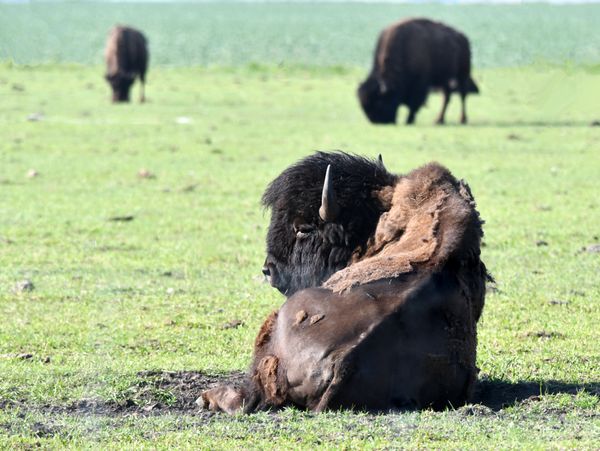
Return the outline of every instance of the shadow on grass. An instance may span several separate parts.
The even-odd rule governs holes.
[[[589,121],[542,121],[544,120],[536,121],[515,121],[501,122],[503,121],[495,122],[485,122],[470,124],[468,126],[483,127],[513,128],[524,127],[545,127],[549,128],[560,127],[596,127],[600,124],[598,121],[589,119]]]
[[[428,123],[424,120],[417,124],[417,128],[431,128],[435,129],[452,128],[462,129],[477,128],[497,128],[501,129],[508,128],[561,128],[578,127],[595,128],[600,130],[600,116],[598,119],[580,120],[576,121],[570,120],[565,120],[511,121],[476,121],[463,124],[450,120],[442,125],[434,123]],[[384,128],[391,127],[406,127],[403,121],[399,121],[395,124],[378,124],[375,126]]]
[[[490,379],[483,379],[479,381],[472,403],[484,405],[495,411],[512,406],[530,398],[543,395],[575,394],[584,391],[600,397],[600,382],[595,382],[578,384],[568,383],[552,380],[537,382],[526,381],[512,382]]]

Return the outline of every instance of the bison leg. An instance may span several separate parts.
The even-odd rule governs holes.
[[[321,412],[332,407],[331,404],[334,398],[340,391],[344,382],[345,382],[348,377],[346,369],[348,365],[344,360],[336,362],[334,366],[333,373],[333,378],[316,406],[311,409],[316,412]]]
[[[145,101],[145,69],[141,71],[140,76],[141,87],[140,88],[140,100],[139,98],[140,103],[144,103]]]
[[[427,98],[428,90],[428,84],[426,81],[422,81],[413,87],[409,98],[406,103],[409,109],[409,114],[406,123],[407,125],[414,124],[416,115],[421,107],[425,102]]]
[[[200,397],[196,400],[196,404],[205,409],[215,412],[225,412],[229,414],[233,414],[241,410],[244,405],[244,398],[242,390],[229,386],[220,386],[203,392]]]
[[[466,93],[461,93],[461,108],[462,106],[461,112],[461,116],[460,120],[461,124],[467,124],[466,105]]]
[[[450,99],[451,92],[450,92],[449,88],[445,87],[443,90],[443,99],[442,108],[437,119],[436,124],[444,124],[445,120],[445,115]]]
[[[144,103],[145,101],[145,94],[144,90],[145,84],[143,80],[141,81],[140,96],[140,100],[139,98],[140,103]]]

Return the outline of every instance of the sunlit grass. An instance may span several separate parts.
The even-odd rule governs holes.
[[[433,95],[413,126],[376,127],[366,123],[353,92],[365,71],[353,69],[276,68],[257,65],[230,69],[154,69],[151,73],[147,104],[111,105],[100,67],[57,65],[28,68],[5,65],[0,68],[0,270],[0,402],[17,401],[27,407],[25,417],[15,407],[0,410],[0,443],[90,446],[91,440],[113,448],[132,446],[281,447],[326,445],[340,447],[593,447],[600,435],[598,393],[544,394],[545,383],[597,388],[600,380],[600,290],[599,255],[581,249],[599,241],[600,128],[589,125],[600,118],[596,100],[600,91],[597,72],[583,68],[484,69],[477,74],[483,95],[469,98],[470,126],[457,126],[459,101],[452,102],[446,127],[432,126],[441,98]],[[485,378],[506,383],[539,382],[541,401],[520,402],[505,411],[470,415],[462,412],[397,414],[377,417],[346,413],[312,415],[290,410],[275,419],[268,415],[228,418],[167,415],[149,418],[74,417],[39,413],[41,405],[67,405],[84,397],[121,401],[142,370],[197,370],[215,373],[244,369],[249,364],[254,336],[263,318],[284,299],[260,280],[268,215],[260,206],[261,191],[283,168],[316,149],[338,149],[383,158],[389,170],[401,173],[436,159],[470,184],[486,224],[483,257],[500,290],[489,294],[480,327],[478,364]],[[14,293],[15,284],[27,278],[36,286],[32,292]],[[223,329],[223,324],[236,319],[244,321],[239,328]],[[134,216],[129,222],[110,221],[114,216]],[[155,176],[139,178],[142,167]],[[13,357],[24,352],[34,356],[24,360]],[[51,432],[39,432],[38,422]]]

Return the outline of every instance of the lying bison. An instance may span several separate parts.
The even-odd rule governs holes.
[[[465,100],[468,93],[479,93],[478,89],[470,75],[471,65],[471,55],[469,41],[463,34],[441,23],[423,19],[411,19],[392,25],[384,30],[380,35],[375,52],[373,67],[369,76],[359,87],[358,96],[364,111],[369,120],[374,123],[395,123],[399,106],[405,104],[409,109],[407,124],[414,123],[416,114],[427,98],[430,89],[440,89],[443,93],[443,105],[437,120],[439,124],[444,123],[446,110],[452,92],[458,92],[462,100],[461,124],[467,123]]]
[[[140,78],[141,85],[140,96],[140,102],[145,102],[144,87],[145,79],[148,63],[148,56],[147,43],[146,39],[142,33],[130,27],[116,26],[109,33],[105,50],[105,57],[107,69],[105,77],[112,88],[113,93],[112,102],[128,102],[130,98],[130,89],[134,82],[136,77]]]
[[[325,409],[352,408],[383,411],[393,409],[459,406],[469,398],[476,379],[476,325],[484,305],[486,269],[480,258],[481,222],[468,186],[454,178],[448,170],[434,162],[403,176],[388,173],[382,163],[342,153],[317,153],[288,168],[270,184],[263,197],[264,204],[272,210],[264,271],[272,285],[289,297],[283,306],[267,318],[256,338],[253,361],[246,384],[241,387],[223,386],[204,392],[197,402],[208,409],[232,413],[241,410],[247,412],[290,405],[317,411]]]

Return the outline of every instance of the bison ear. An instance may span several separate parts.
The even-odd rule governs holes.
[[[327,168],[322,193],[322,202],[319,211],[319,215],[322,220],[326,222],[334,222],[339,212],[339,207],[336,200],[335,192],[332,185],[331,178],[331,165],[328,165]]]

